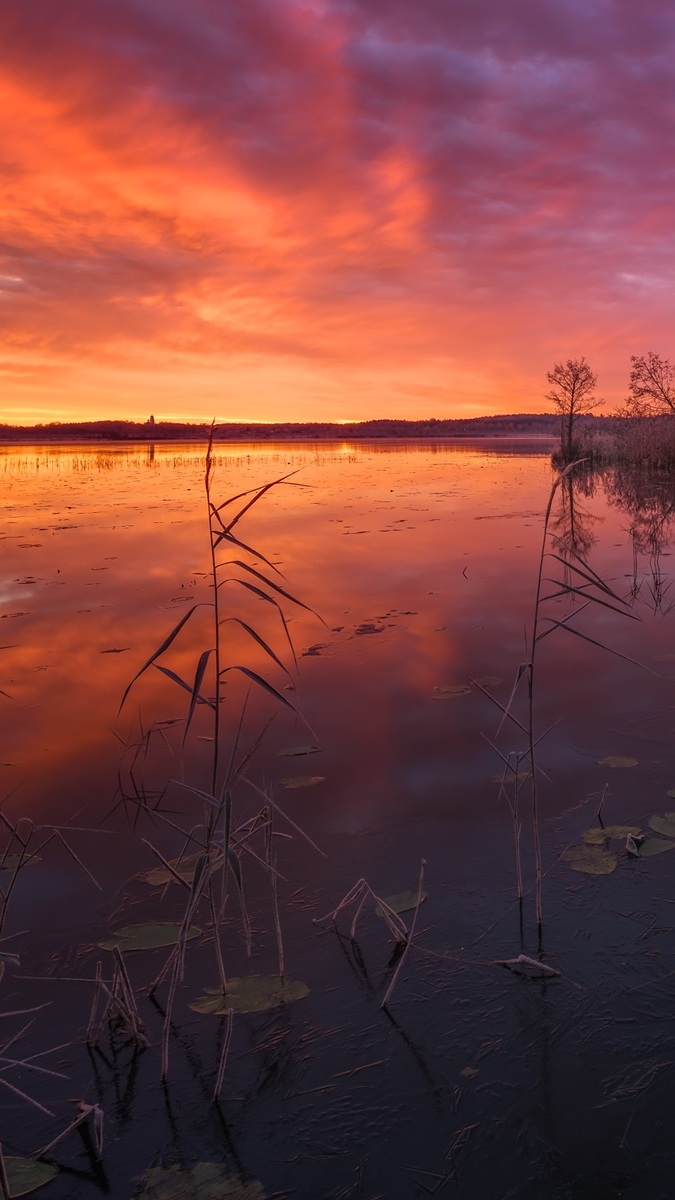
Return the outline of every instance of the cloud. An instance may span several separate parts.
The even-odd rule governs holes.
[[[387,413],[393,391],[402,416],[426,396],[405,391],[416,382],[429,388],[430,415],[446,415],[460,401],[513,410],[516,395],[529,407],[540,407],[541,379],[552,357],[595,352],[618,396],[628,337],[637,352],[645,337],[668,353],[674,256],[671,229],[674,135],[670,104],[675,20],[664,0],[649,0],[637,10],[625,0],[454,0],[392,0],[376,8],[362,0],[198,0],[189,7],[175,0],[37,0],[30,6],[5,6],[0,15],[6,66],[0,85],[2,224],[0,231],[0,310],[7,357],[18,362],[14,402],[25,408],[21,364],[65,369],[72,404],[108,405],[114,369],[125,371],[127,410],[145,412],[150,379],[171,363],[172,394],[189,415],[194,391],[221,369],[246,401],[249,417],[274,416],[273,380],[283,384],[277,403],[305,418],[312,398],[354,384],[363,414]],[[62,410],[67,395],[53,374],[53,404]]]

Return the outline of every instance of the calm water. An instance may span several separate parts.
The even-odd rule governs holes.
[[[470,680],[479,680],[503,705],[526,653],[542,525],[553,470],[546,445],[269,445],[218,447],[214,493],[219,500],[288,473],[297,473],[269,493],[237,528],[284,575],[280,583],[314,611],[286,607],[300,670],[297,677],[277,613],[232,582],[221,589],[227,613],[254,626],[280,655],[292,678],[232,621],[226,626],[224,661],[263,673],[303,717],[281,707],[253,686],[247,705],[242,745],[249,746],[273,716],[249,771],[326,855],[296,837],[283,852],[281,893],[290,971],[307,981],[312,993],[302,1003],[269,1015],[238,1018],[222,1110],[196,1106],[195,1089],[213,1055],[207,1018],[184,1012],[172,1097],[161,1099],[156,1050],[143,1054],[140,1086],[126,1062],[86,1073],[73,1050],[68,1069],[72,1082],[47,1094],[26,1078],[56,1121],[1,1094],[13,1153],[30,1153],[71,1121],[66,1102],[75,1087],[106,1110],[113,1144],[104,1180],[76,1142],[53,1153],[65,1170],[48,1195],[129,1195],[133,1182],[153,1162],[227,1161],[235,1172],[262,1180],[268,1195],[416,1197],[437,1182],[442,1194],[481,1197],[668,1195],[658,1172],[670,1169],[667,1146],[652,1129],[664,1064],[674,1055],[671,1032],[664,1033],[656,991],[669,988],[653,929],[669,930],[674,855],[621,863],[609,880],[572,872],[559,856],[594,820],[604,788],[604,819],[645,826],[651,814],[673,807],[673,621],[669,612],[667,485],[646,494],[623,483],[560,489],[552,515],[561,546],[574,546],[641,618],[637,622],[596,607],[573,620],[579,630],[639,662],[642,668],[560,630],[542,643],[536,709],[537,732],[553,727],[540,746],[548,953],[566,977],[549,985],[515,978],[492,964],[520,950],[515,906],[511,818],[496,781],[502,761],[491,744],[497,736],[499,709]],[[67,840],[99,887],[63,848],[50,842],[40,864],[21,874],[6,928],[25,957],[23,974],[5,975],[6,1011],[32,1000],[49,1004],[60,1028],[52,1043],[79,1038],[87,1022],[97,940],[124,918],[142,920],[148,906],[147,890],[125,881],[155,863],[148,841],[169,857],[179,852],[175,827],[189,828],[191,803],[183,783],[208,788],[211,726],[200,711],[184,748],[180,721],[189,697],[154,668],[135,684],[120,715],[117,708],[129,681],[193,604],[210,601],[202,446],[5,448],[0,454],[3,481],[1,687],[4,726],[0,754],[5,813],[40,824],[70,823]],[[424,858],[427,896],[419,950],[412,949],[388,1017],[379,1011],[390,945],[374,917],[355,957],[351,947],[311,919],[329,911],[362,875],[381,896],[413,888]],[[199,607],[162,662],[191,681],[198,655],[209,644],[208,611]],[[252,880],[255,971],[275,969],[260,881]],[[227,734],[236,728],[249,684],[229,673],[222,718]],[[653,1173],[650,1192],[628,1152],[649,1149]],[[513,726],[496,739],[507,756],[523,740]],[[637,766],[618,771],[598,761],[613,754],[637,759]],[[281,750],[313,743],[321,748],[310,757],[285,757]],[[238,931],[232,953],[236,971],[247,969]],[[570,614],[566,597],[548,603],[559,621]],[[633,1042],[623,1044],[614,1017],[631,1023]],[[643,1010],[627,997],[648,980]],[[147,753],[134,754],[143,731],[153,728]],[[531,885],[528,829],[524,832],[526,882]],[[640,1098],[630,1136],[628,1100]],[[305,775],[321,778],[310,786],[289,786]],[[565,567],[552,561],[549,574],[562,579]]]

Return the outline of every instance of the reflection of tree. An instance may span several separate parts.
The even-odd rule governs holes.
[[[675,513],[675,480],[672,475],[657,472],[631,464],[619,464],[604,474],[604,484],[609,503],[629,516],[628,533],[631,539],[633,558],[632,594],[636,597],[642,585],[639,575],[639,555],[647,556],[649,565],[649,589],[655,610],[663,610],[665,596],[671,584],[663,573],[661,559],[670,540]]]
[[[593,527],[601,518],[591,512],[579,503],[579,495],[588,498],[594,495],[596,483],[593,471],[581,464],[562,479],[557,494],[558,502],[551,519],[551,528],[557,553],[563,558],[575,557],[586,558],[590,550],[597,540]]]

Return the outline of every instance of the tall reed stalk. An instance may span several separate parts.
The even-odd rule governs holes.
[[[544,565],[546,560],[549,525],[554,499],[559,486],[571,470],[571,466],[557,476],[551,489],[544,517],[541,546],[538,564],[530,643],[531,647],[527,673],[528,683],[528,752],[531,776],[530,788],[535,876],[535,908],[538,938],[538,943],[541,944],[543,929],[542,888],[542,866],[535,739],[535,671],[539,638],[540,614],[542,599],[542,589]]]
[[[222,992],[227,994],[227,974],[221,943],[221,931],[229,889],[233,885],[238,896],[247,946],[250,953],[250,930],[244,890],[243,860],[250,857],[269,875],[280,973],[285,970],[273,847],[273,812],[280,811],[272,799],[253,785],[265,803],[253,818],[236,817],[233,794],[240,783],[251,783],[245,772],[266,730],[260,731],[247,751],[241,748],[246,704],[245,700],[226,755],[225,729],[222,714],[225,678],[229,672],[237,672],[277,704],[297,715],[297,709],[270,679],[245,664],[225,660],[222,634],[227,623],[237,626],[272,666],[292,680],[297,661],[284,610],[289,604],[316,614],[285,587],[281,573],[261,550],[240,538],[238,524],[270,490],[288,484],[294,472],[218,502],[214,498],[214,425],[211,429],[205,459],[204,484],[209,542],[209,600],[194,604],[136,673],[123,694],[120,710],[134,685],[152,666],[189,696],[181,743],[185,746],[198,707],[205,707],[211,714],[211,752],[206,790],[188,783],[180,784],[202,804],[203,823],[188,832],[181,853],[186,854],[189,842],[197,846],[198,858],[190,883],[155,848],[151,847],[175,881],[187,887],[188,895],[179,939],[150,991],[154,992],[163,980],[169,979],[162,1044],[162,1079],[167,1077],[172,1012],[179,982],[183,979],[190,924],[199,906],[205,903],[213,926],[218,975]],[[289,669],[279,653],[252,623],[235,613],[225,614],[224,591],[243,591],[247,599],[277,616],[293,663]],[[164,659],[199,609],[208,617],[208,645],[198,653],[192,680],[181,677]],[[231,1022],[214,1091],[220,1091],[231,1030]],[[258,852],[255,841],[263,838]]]
[[[505,765],[502,790],[508,776],[513,775],[515,798],[511,808],[514,824],[518,893],[521,904],[521,932],[523,888],[519,838],[518,798],[521,762],[525,761],[528,769],[534,876],[534,901],[538,948],[541,955],[543,946],[542,858],[539,793],[539,779],[543,773],[538,763],[537,746],[550,730],[539,733],[537,729],[538,679],[540,644],[553,633],[567,633],[629,661],[635,662],[576,627],[575,619],[591,605],[600,606],[630,619],[639,619],[629,606],[594,570],[585,557],[552,533],[551,520],[554,502],[559,489],[567,480],[573,487],[573,473],[583,460],[578,460],[558,473],[550,490],[544,515],[537,569],[526,661],[520,663],[508,702],[504,706],[482,687],[482,691],[500,708],[502,715],[498,734],[508,719],[526,736],[526,751],[505,756],[497,750]],[[545,609],[547,602],[567,598],[573,606],[562,619],[548,615]],[[527,680],[526,711],[521,721],[514,711],[517,694],[523,679]],[[554,577],[547,571],[561,568],[562,578]],[[546,585],[555,589],[548,592]]]

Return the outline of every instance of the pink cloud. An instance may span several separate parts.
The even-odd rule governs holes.
[[[480,409],[541,408],[545,372],[554,358],[585,353],[592,361],[611,400],[624,394],[628,352],[651,346],[668,353],[673,314],[672,167],[675,136],[669,103],[675,23],[665,2],[650,0],[638,10],[624,0],[468,2],[390,0],[385,6],[326,0],[215,2],[67,0],[37,2],[0,11],[6,66],[0,85],[0,310],[7,362],[17,364],[10,392],[16,407],[106,404],[122,371],[126,410],[144,412],[151,378],[171,374],[173,405],[202,413],[224,371],[250,417],[336,416],[346,387],[360,409],[347,415],[389,414],[392,394],[400,396],[398,415],[412,415],[430,400],[430,415],[447,415],[459,403]]]

